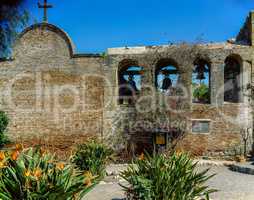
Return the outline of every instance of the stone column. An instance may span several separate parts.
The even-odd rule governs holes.
[[[141,85],[141,89],[138,102],[137,103],[137,109],[142,109],[143,111],[147,110],[148,112],[152,111],[152,107],[153,105],[155,100],[153,96],[154,96],[154,79],[153,70],[151,66],[147,63],[144,63],[144,65],[142,65],[143,69],[142,72]]]
[[[211,105],[216,106],[222,106],[224,103],[224,62],[218,61],[211,63],[210,76],[210,85],[211,93],[210,91],[211,97]]]
[[[251,81],[252,74],[250,73],[252,73],[251,66],[250,62],[244,60],[242,64],[241,78],[240,80],[242,93],[241,91],[241,99],[244,104],[248,104],[249,102],[249,98],[251,94],[250,95],[250,90],[247,90],[247,85],[251,83],[252,79]]]
[[[116,125],[119,117],[117,114],[117,106],[118,108],[117,101],[117,95],[118,95],[117,91],[118,83],[117,79],[118,75],[117,76],[118,66],[118,61],[113,58],[109,57],[105,59],[105,63],[102,69],[102,70],[104,77],[104,92],[103,113],[103,134],[102,138],[107,140],[108,137],[111,137],[115,129],[115,123]]]
[[[180,71],[178,72],[180,73],[179,76],[181,83],[182,84],[184,88],[184,92],[186,92],[188,93],[183,95],[187,95],[186,98],[182,99],[184,100],[186,105],[189,104],[186,108],[187,110],[192,104],[192,79],[193,65],[188,63],[185,64],[180,66],[179,67]]]

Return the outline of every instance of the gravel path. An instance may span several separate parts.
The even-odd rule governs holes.
[[[210,173],[216,173],[217,175],[211,179],[208,183],[211,187],[219,190],[220,191],[210,197],[214,200],[254,200],[254,175],[248,175],[230,171],[227,167],[218,166],[220,167],[213,166],[211,169]],[[95,187],[83,200],[121,200],[124,198],[124,194],[121,189],[121,188],[118,184],[119,180],[118,180],[113,177],[106,177],[105,181]],[[201,169],[205,169],[205,167],[198,167]]]

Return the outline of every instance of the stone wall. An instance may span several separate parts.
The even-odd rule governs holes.
[[[9,127],[9,135],[14,141],[21,142],[27,145],[42,144],[56,151],[65,151],[71,148],[75,143],[79,143],[91,136],[102,138],[108,142],[119,144],[131,142],[142,151],[142,146],[152,148],[152,134],[160,131],[175,123],[184,122],[186,126],[186,136],[178,148],[190,151],[195,155],[224,154],[231,148],[241,142],[240,131],[241,127],[251,126],[252,122],[248,98],[243,94],[241,103],[231,104],[225,104],[223,98],[224,70],[224,61],[229,56],[234,56],[240,61],[242,70],[241,82],[244,86],[251,81],[253,51],[251,47],[227,43],[198,45],[176,45],[152,47],[117,48],[109,49],[105,58],[98,55],[75,54],[73,45],[68,35],[54,25],[46,24],[36,24],[23,32],[18,39],[13,52],[13,59],[0,61],[0,67],[1,109],[7,112],[11,120]],[[134,63],[142,68],[142,84],[140,93],[137,99],[136,106],[119,105],[118,98],[118,72],[122,66]],[[186,87],[187,96],[174,99],[168,98],[157,90],[155,86],[155,75],[157,64],[169,60],[174,62],[179,70],[182,84]],[[193,104],[191,98],[191,82],[193,63],[198,56],[207,60],[211,66],[211,103],[207,105]],[[208,134],[194,134],[191,130],[192,119],[201,119],[210,120],[211,126]],[[177,102],[181,102],[180,107]]]
[[[162,131],[167,126],[171,126],[172,123],[186,121],[187,126],[186,133],[183,141],[179,143],[178,148],[199,156],[206,155],[232,155],[237,147],[243,144],[240,132],[242,128],[252,127],[251,109],[247,95],[246,85],[251,82],[251,59],[252,51],[251,47],[225,43],[213,44],[202,45],[196,48],[183,45],[178,46],[176,45],[158,47],[130,48],[109,49],[109,58],[112,71],[117,72],[123,61],[129,61],[143,67],[142,80],[142,89],[136,104],[136,109],[130,108],[130,110],[117,102],[115,93],[111,97],[114,102],[111,106],[105,109],[105,113],[110,113],[108,119],[105,116],[104,120],[110,121],[112,116],[117,116],[119,123],[109,123],[104,127],[111,132],[121,129],[126,138],[135,146],[139,149],[143,146],[151,148],[154,133]],[[176,108],[175,100],[160,93],[155,87],[155,71],[157,63],[165,59],[172,59],[179,69],[182,83],[186,88],[188,93],[187,97],[180,100],[183,105],[184,112],[179,114],[175,114]],[[211,104],[197,104],[191,102],[191,81],[193,64],[196,57],[202,57],[208,60],[211,65]],[[242,92],[241,103],[224,103],[224,62],[228,56],[236,57],[241,62],[241,74]],[[202,134],[192,133],[191,128],[192,120],[206,120],[210,121],[210,131],[206,134]],[[112,88],[118,87],[115,79],[112,83]],[[145,109],[143,113],[137,110],[141,108]],[[132,117],[128,118],[129,114],[126,113],[131,113]],[[166,126],[163,122],[169,122]],[[170,109],[166,109],[169,105]]]
[[[102,109],[103,105],[104,87],[104,80],[101,74],[101,68],[102,58],[96,55],[92,56],[88,55],[73,55],[73,46],[67,35],[55,26],[47,24],[38,24],[24,31],[18,40],[14,48],[13,61],[0,62],[0,67],[1,71],[0,75],[1,91],[1,109],[7,111],[10,119],[10,123],[8,132],[12,140],[30,145],[37,144],[47,145],[47,147],[56,150],[68,150],[75,143],[79,143],[85,140],[89,136],[101,136],[102,132],[103,114]]]

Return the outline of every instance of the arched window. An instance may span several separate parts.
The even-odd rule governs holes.
[[[210,63],[203,59],[198,59],[194,62],[194,66],[192,74],[192,102],[195,103],[203,103],[205,104],[210,103]]]
[[[122,62],[122,66],[120,63],[120,69],[118,72],[119,95],[119,104],[128,104],[130,105],[135,103],[136,94],[137,95],[138,95],[141,89],[141,77],[142,67],[138,66],[136,62],[132,61],[126,62],[125,60],[124,65]]]
[[[224,101],[227,102],[237,103],[240,102],[241,94],[241,82],[240,78],[241,66],[239,61],[240,60],[230,56],[228,57],[227,57],[225,61],[224,74]]]
[[[180,87],[180,78],[179,71],[177,65],[174,61],[165,59],[166,60],[161,60],[157,65],[155,73],[155,83],[157,90],[163,93],[168,96],[178,96],[182,94],[182,91]]]

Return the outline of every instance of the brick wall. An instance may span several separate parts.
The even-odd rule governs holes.
[[[1,109],[7,111],[10,119],[10,124],[8,128],[9,135],[13,141],[25,143],[27,146],[31,145],[40,144],[45,145],[55,151],[69,150],[73,144],[82,142],[89,136],[100,136],[102,133],[102,112],[104,89],[103,77],[101,77],[101,58],[97,56],[77,56],[73,55],[73,47],[70,40],[66,34],[56,27],[49,25],[35,25],[22,33],[15,46],[13,55],[14,60],[0,63],[1,72],[0,77],[2,97],[1,100]]]
[[[196,155],[225,154],[231,147],[240,143],[240,132],[241,122],[249,123],[248,114],[240,112],[243,108],[249,113],[248,101],[245,97],[242,104],[224,104],[222,95],[217,93],[221,88],[224,82],[223,68],[225,59],[231,55],[240,57],[244,76],[244,83],[248,83],[252,72],[251,60],[253,52],[251,47],[225,43],[221,44],[212,44],[202,45],[199,51],[195,51],[191,58],[188,58],[190,48],[182,45],[177,45],[154,47],[121,48],[109,49],[107,57],[101,57],[97,55],[75,54],[73,45],[68,35],[58,28],[49,24],[37,24],[25,30],[20,36],[14,48],[13,60],[0,61],[1,109],[7,112],[11,120],[8,128],[10,137],[15,141],[25,143],[26,145],[43,144],[55,151],[65,151],[71,149],[74,144],[82,142],[89,136],[103,137],[106,141],[113,142],[119,135],[124,138],[123,142],[130,140],[134,141],[138,147],[151,145],[152,134],[162,127],[160,122],[171,122],[180,117],[190,126],[192,119],[206,119],[211,121],[211,126],[209,134],[191,134],[190,127],[186,129],[186,136],[180,144],[179,148],[189,151]],[[157,63],[165,59],[173,59],[181,73],[181,83],[186,86],[189,95],[191,90],[191,79],[194,60],[197,56],[204,56],[211,64],[211,104],[207,105],[197,104],[192,104],[189,96],[181,100],[184,105],[185,112],[179,115],[165,109],[168,103],[174,107],[175,101],[167,102],[163,100],[164,96],[155,89],[155,71]],[[142,80],[142,88],[138,97],[140,100],[137,107],[124,107],[118,104],[118,72],[121,63],[128,63],[129,61],[143,67]],[[130,128],[139,121],[138,130]],[[137,108],[148,109],[143,113],[139,112]],[[237,123],[226,119],[225,115],[231,119],[236,119]]]

